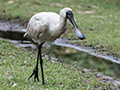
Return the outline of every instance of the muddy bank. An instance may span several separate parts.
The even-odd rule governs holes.
[[[15,23],[4,21],[0,21],[0,37],[7,39],[16,40],[24,40],[22,41],[27,40],[31,41],[31,39],[29,37],[23,38],[23,36],[26,30],[25,29],[26,27],[25,26],[21,26],[19,23]]]

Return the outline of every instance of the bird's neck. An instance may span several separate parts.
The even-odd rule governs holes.
[[[67,24],[67,19],[60,17],[58,23],[57,22],[56,27],[55,25],[52,33],[50,34],[57,37],[60,37],[62,33],[63,34],[65,32],[67,27],[66,28]]]
[[[65,29],[67,24],[67,19],[62,17],[60,17],[59,24],[59,29]]]

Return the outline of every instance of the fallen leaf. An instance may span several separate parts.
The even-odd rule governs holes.
[[[55,6],[62,7],[63,5],[59,3],[53,3],[49,6]]]
[[[26,5],[30,5],[32,3],[28,2],[27,1]]]
[[[104,77],[96,76],[96,78],[98,78],[100,80],[105,80],[105,78]]]
[[[96,18],[104,18],[104,16],[99,16]]]
[[[75,11],[78,13],[82,14],[84,12],[80,11]]]
[[[95,16],[93,15],[90,17],[95,18]]]
[[[62,85],[62,82],[61,82],[57,85]]]
[[[92,14],[96,12],[94,11],[82,11],[84,12],[80,11],[76,11],[77,13],[84,14]]]
[[[37,14],[39,12],[33,12],[33,14]]]
[[[85,14],[90,14],[95,13],[95,11],[84,11]]]
[[[109,17],[113,17],[113,15],[109,15]]]
[[[23,62],[26,63],[26,61]]]
[[[109,20],[109,23],[111,23],[113,22]]]
[[[14,87],[18,84],[16,83],[11,86]]]
[[[14,1],[13,1],[9,1],[5,3],[10,4],[14,3]]]
[[[113,36],[116,37],[120,37],[120,36]]]
[[[0,53],[0,55],[6,55],[4,53]]]
[[[3,10],[3,13],[6,13],[6,10]]]
[[[67,67],[70,67],[70,65],[67,65]]]
[[[0,66],[0,70],[4,69],[2,68],[4,67]]]
[[[62,7],[63,5],[59,3],[55,3],[56,6]]]
[[[34,4],[39,5],[40,5],[40,3],[35,1],[34,0]]]
[[[94,28],[90,28],[91,31],[95,29]]]
[[[115,19],[119,18],[117,17],[116,15]]]
[[[32,50],[35,51],[37,51],[37,49]]]

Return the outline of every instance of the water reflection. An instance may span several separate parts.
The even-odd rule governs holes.
[[[120,78],[120,74],[119,69],[120,71],[120,65],[116,63],[112,62],[108,60],[106,60],[102,58],[91,55],[83,51],[81,51],[68,47],[61,46],[55,45],[53,45],[49,42],[48,42],[44,44],[42,49],[42,53],[48,55],[48,57],[46,58],[50,59],[51,57],[51,60],[55,60],[57,59],[58,61],[66,63],[71,65],[75,65],[79,67],[90,69],[98,69],[96,70],[103,73],[103,74],[118,78]],[[28,49],[34,49],[37,47],[34,44],[29,41],[17,41],[11,40],[11,43],[17,44],[20,47],[24,47]]]
[[[46,50],[45,46],[43,49],[43,53],[44,52],[48,55],[52,56],[52,55],[56,57],[57,59],[58,57],[58,61],[65,62],[65,63],[75,65],[80,67],[92,69],[96,69],[100,72],[104,72],[102,73],[113,77],[120,77],[120,71],[119,73],[120,67],[120,65],[101,58],[96,57],[84,52],[79,51],[75,49],[67,47],[52,45],[49,49]]]

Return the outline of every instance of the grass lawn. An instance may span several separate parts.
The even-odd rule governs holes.
[[[73,29],[71,24],[68,21],[68,28],[67,32],[61,37],[66,38],[72,40],[71,43],[78,43],[78,45],[87,46],[91,46],[93,47],[100,52],[107,52],[103,54],[109,55],[113,55],[117,57],[120,57],[120,27],[119,23],[120,19],[119,17],[120,13],[120,1],[118,0],[97,0],[99,1],[93,0],[58,0],[60,1],[54,0],[47,0],[49,1],[41,0],[0,0],[0,20],[8,20],[21,23],[26,24],[30,18],[30,17],[36,13],[44,11],[52,11],[58,13],[61,9],[65,7],[69,7],[73,9],[74,17],[78,26],[84,34],[86,37],[86,39],[82,41],[78,40],[78,39],[75,34],[75,30]],[[33,82],[33,78],[29,80],[27,80],[27,79],[32,72],[35,66],[36,58],[36,52],[32,51],[30,52],[24,49],[25,48],[20,48],[15,45],[12,44],[5,40],[0,39],[0,89],[2,90],[6,89],[11,90],[27,89],[48,90],[54,90],[58,89],[69,90],[73,89],[84,90],[101,90],[105,89],[112,90],[115,86],[108,82],[100,82],[100,80],[95,76],[97,72],[95,72],[85,73],[83,69],[78,67],[79,69],[78,68],[77,70],[75,66],[70,66],[64,63],[55,62],[49,61],[44,57],[43,56],[44,62],[44,68],[46,85],[42,85],[41,82]],[[41,74],[39,69],[39,77],[41,80]]]
[[[71,24],[67,23],[69,24],[68,27],[67,33],[63,35],[63,37],[68,39],[72,39],[71,43],[78,43],[79,45],[86,46],[91,46],[93,47],[102,53],[103,51],[107,52],[103,54],[109,55],[113,55],[117,57],[120,57],[120,28],[119,24],[120,18],[119,19],[120,11],[120,1],[118,0],[97,0],[99,1],[93,0],[75,0],[77,1],[71,0],[62,0],[58,1],[54,0],[51,1],[51,0],[46,1],[42,0],[1,0],[0,3],[0,19],[5,20],[18,21],[23,23],[25,22],[26,23],[30,18],[30,17],[36,13],[44,11],[52,11],[58,13],[59,13],[60,9],[64,8],[65,7],[69,7],[73,9],[75,19],[78,25],[78,27],[82,29],[81,31],[85,34],[86,38],[85,40],[81,41],[75,36],[75,32],[73,28],[71,28]]]
[[[79,90],[103,90],[103,89],[107,90],[111,90],[116,88],[113,84],[105,81],[106,82],[101,81],[100,83],[101,78],[96,77],[97,73],[98,72],[83,72],[85,71],[81,68],[74,66],[68,65],[64,63],[57,62],[53,62],[49,60],[45,60],[47,59],[43,56],[44,62],[43,67],[44,65],[45,82],[47,83],[44,85],[42,85],[40,69],[40,66],[39,69],[39,74],[40,82],[34,82],[33,78],[32,78],[29,80],[27,80],[35,66],[37,53],[34,51],[30,51],[30,52],[25,49],[12,44],[8,41],[0,39],[0,90],[34,90],[32,89],[37,90],[72,90],[70,89]]]

